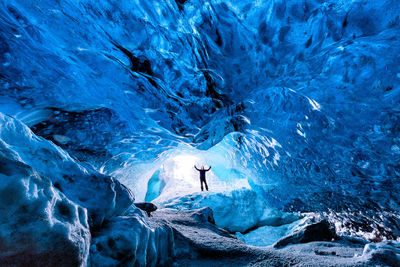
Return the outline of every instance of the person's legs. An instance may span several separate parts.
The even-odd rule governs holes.
[[[203,190],[203,179],[200,178],[201,190],[202,192]]]
[[[208,192],[208,186],[206,180],[207,179],[204,179],[205,187]]]

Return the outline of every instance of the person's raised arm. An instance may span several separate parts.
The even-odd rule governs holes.
[[[194,168],[199,171],[201,171],[195,166],[194,164]]]
[[[209,171],[211,169],[211,165],[210,167],[205,171]]]

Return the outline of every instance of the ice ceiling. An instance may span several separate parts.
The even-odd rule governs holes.
[[[365,210],[394,212],[399,210],[400,132],[400,4],[397,0],[373,1],[294,1],[218,1],[171,1],[112,0],[96,1],[2,1],[0,11],[0,111],[22,120],[37,134],[54,142],[79,160],[117,177],[132,188],[139,200],[152,200],[162,193],[174,194],[199,190],[199,182],[193,165],[211,165],[210,187],[216,190],[245,187],[253,189],[272,206],[291,211],[354,211]]]

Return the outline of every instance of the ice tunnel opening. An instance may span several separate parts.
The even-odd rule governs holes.
[[[137,202],[152,202],[161,208],[186,209],[196,209],[206,207],[210,207],[213,211],[215,221],[218,226],[227,230],[248,244],[260,246],[269,246],[285,235],[298,223],[302,216],[297,213],[284,212],[280,207],[275,207],[274,203],[265,198],[265,193],[262,189],[278,187],[274,183],[259,185],[260,181],[266,180],[258,169],[252,165],[251,159],[240,153],[238,149],[238,136],[243,136],[243,133],[231,133],[224,137],[222,141],[206,150],[202,150],[187,144],[181,144],[160,154],[157,158],[137,163],[137,157],[127,158],[122,168],[118,168],[111,174],[133,190]],[[199,173],[194,166],[207,168],[211,166],[211,170],[206,174],[209,191],[201,191]],[[269,234],[256,234],[260,232]],[[270,176],[269,181],[273,180]]]
[[[157,202],[166,201],[170,199],[187,195],[201,192],[200,186],[199,173],[194,167],[200,168],[204,165],[206,169],[211,166],[210,170],[207,174],[207,183],[210,191],[217,193],[230,191],[241,188],[251,189],[245,170],[236,165],[233,161],[228,161],[226,158],[229,153],[224,154],[217,149],[201,150],[190,147],[179,147],[167,153],[153,165],[155,170],[147,180],[147,185],[145,201],[153,201]]]

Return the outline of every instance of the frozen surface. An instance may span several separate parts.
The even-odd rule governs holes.
[[[50,179],[39,174],[31,167],[24,163],[20,156],[9,147],[4,141],[0,139],[0,238],[1,242],[0,257],[0,264],[4,266],[30,266],[33,262],[37,266],[46,266],[50,265],[59,266],[86,266],[88,259],[91,236],[89,229],[87,211],[69,200],[66,196],[53,186]]]
[[[169,155],[181,152],[183,146],[206,150],[225,140],[214,156],[225,156],[224,166],[236,161],[238,173],[244,173],[252,188],[260,192],[270,206],[297,211],[319,211],[376,210],[378,205],[385,211],[398,210],[398,188],[400,145],[398,138],[400,85],[399,49],[399,2],[394,0],[376,1],[264,1],[180,1],[100,1],[85,0],[81,2],[65,1],[58,3],[51,1],[1,1],[1,75],[0,111],[20,118],[38,134],[58,144],[76,158],[123,179],[143,201],[148,180],[160,166],[153,166],[156,160],[170,160]],[[220,177],[231,184],[240,177],[232,177],[221,171]],[[214,165],[214,157],[208,157],[208,163],[203,160],[200,164]]]
[[[296,221],[294,223],[277,226],[262,226],[248,233],[244,234],[240,233],[241,232],[236,233],[236,237],[241,240],[247,244],[254,246],[263,247],[273,245],[276,241],[290,233],[291,229],[296,225]]]
[[[59,191],[64,193],[69,199],[86,208],[92,225],[100,225],[105,218],[122,213],[126,209],[133,203],[134,197],[122,184],[110,177],[100,174],[89,166],[86,168],[75,161],[66,153],[61,149],[50,142],[33,134],[29,128],[19,121],[1,113],[0,114],[0,138],[5,146],[9,147],[19,157],[20,161],[30,166],[41,175],[49,178],[53,184]]]
[[[219,227],[224,228],[232,232],[243,232],[257,225],[264,212],[264,204],[253,191],[243,189],[224,193],[200,193],[188,195],[177,199],[174,199],[164,204],[165,207],[179,209],[196,209],[209,206],[213,210],[215,222]]]
[[[390,266],[396,266],[400,264],[400,243],[393,241],[387,241],[383,242],[374,244],[372,243],[365,245],[362,256],[361,257],[367,258],[370,264],[377,264],[381,261]]]
[[[89,263],[95,265],[120,266],[124,264],[140,266],[153,266],[167,263],[173,254],[173,239],[171,229],[164,225],[151,224],[143,213],[133,205],[134,197],[129,189],[110,177],[99,173],[89,166],[85,167],[74,160],[64,151],[50,142],[33,134],[29,128],[20,121],[0,113],[0,237],[1,241],[0,264],[16,266],[85,266]]]
[[[114,217],[107,222],[100,231],[94,232],[91,247],[91,255],[90,261],[93,266],[121,266],[121,264],[132,266],[164,266],[170,263],[170,260],[174,253],[174,240],[171,228],[164,224],[151,223],[142,212],[136,208],[132,208],[121,216]]]
[[[215,222],[217,226],[225,229],[231,232],[245,232],[249,229],[265,225],[271,225],[275,226],[285,224],[292,222],[299,218],[295,215],[291,214],[286,214],[277,210],[270,209],[257,195],[254,191],[243,188],[230,191],[220,192],[221,193],[208,192],[191,194],[181,197],[162,202],[160,204],[168,208],[172,208],[180,210],[191,209],[197,209],[205,207],[210,207],[213,211]]]

